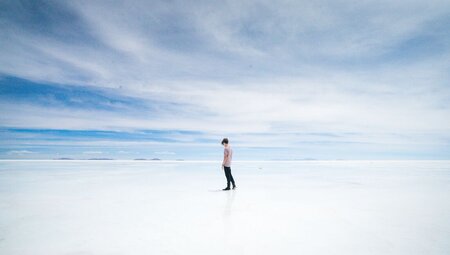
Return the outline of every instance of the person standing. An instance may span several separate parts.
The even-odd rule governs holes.
[[[223,161],[222,166],[224,170],[227,181],[227,187],[222,190],[230,190],[230,182],[233,186],[232,187],[234,190],[236,187],[235,182],[231,173],[231,164],[233,152],[230,145],[229,146],[229,142],[228,138],[224,138],[221,143],[224,147],[224,157]]]

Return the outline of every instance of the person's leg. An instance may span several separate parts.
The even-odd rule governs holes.
[[[234,188],[236,186],[235,183],[234,179],[231,172],[231,166],[229,169],[229,174],[230,180]]]
[[[231,176],[230,169],[229,167],[224,167],[224,170],[227,181],[227,188],[230,188],[230,183],[231,181],[230,174]]]

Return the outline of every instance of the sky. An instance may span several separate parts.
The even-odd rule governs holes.
[[[1,0],[0,6],[0,159],[108,158],[121,159],[150,158],[173,159],[220,160],[223,152],[220,141],[227,136],[233,148],[235,160],[349,159],[450,159],[450,4],[448,0],[412,1],[185,1],[31,1]]]

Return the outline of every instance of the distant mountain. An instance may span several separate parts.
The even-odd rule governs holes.
[[[88,158],[90,159],[86,159],[89,160],[115,160],[111,158]]]
[[[72,158],[62,157],[60,158],[56,158],[52,160],[76,160]]]
[[[162,160],[158,158],[157,158],[153,158],[150,160]]]
[[[135,158],[137,159],[133,159],[139,161],[144,161],[149,159],[141,158]]]

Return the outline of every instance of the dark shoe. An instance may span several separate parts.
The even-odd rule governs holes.
[[[223,189],[224,191],[229,190],[230,190],[230,187],[225,188]]]
[[[236,188],[236,185],[235,185],[231,188],[234,189]]]

